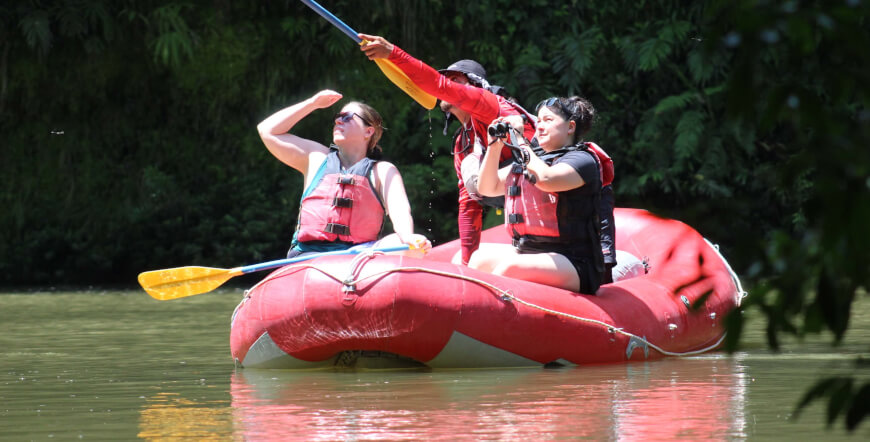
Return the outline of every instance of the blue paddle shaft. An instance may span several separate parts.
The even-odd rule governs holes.
[[[328,11],[316,2],[312,0],[301,0],[304,4],[312,9],[317,13],[355,41],[356,43],[361,43],[362,39],[358,37],[357,32],[356,32],[346,24]]]
[[[396,251],[408,250],[410,246],[404,245],[387,247],[371,248],[359,248],[353,247],[349,249],[318,253],[292,258],[271,261],[263,263],[246,266],[239,269],[243,274],[280,267],[294,263],[317,258],[322,256],[356,254],[370,250],[376,252],[382,252],[384,253]]]

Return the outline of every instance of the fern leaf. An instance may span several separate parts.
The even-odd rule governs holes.
[[[660,65],[662,60],[668,56],[671,50],[671,44],[663,39],[653,38],[646,41],[640,44],[638,52],[638,68],[642,71],[651,71],[655,69]]]
[[[662,28],[658,34],[659,39],[663,40],[671,44],[676,44],[680,42],[685,41],[692,25],[685,21],[675,21],[669,23]]]
[[[665,99],[660,100],[653,110],[656,115],[664,113],[673,110],[677,110],[685,108],[687,104],[688,104],[696,98],[696,93],[689,91],[678,95],[674,95],[663,98]]]
[[[37,10],[30,13],[22,19],[19,26],[24,35],[28,46],[43,54],[47,52],[51,45],[53,37],[49,24],[49,18],[47,12],[42,10]]]
[[[686,111],[679,121],[675,129],[676,137],[674,144],[674,149],[676,157],[680,159],[685,159],[690,158],[696,153],[700,139],[704,131],[704,118],[703,114],[697,111]]]

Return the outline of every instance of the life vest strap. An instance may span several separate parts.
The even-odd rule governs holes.
[[[335,197],[333,200],[332,204],[334,207],[343,208],[352,208],[353,206],[353,199],[349,198]]]
[[[350,235],[350,231],[349,226],[336,223],[327,223],[324,230],[326,232],[339,235]]]

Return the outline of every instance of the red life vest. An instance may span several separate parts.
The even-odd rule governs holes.
[[[522,166],[514,164],[506,180],[505,197],[505,225],[509,235],[515,238],[528,235],[559,237],[559,227],[557,210],[559,198],[557,193],[543,191],[533,184],[524,176]]]
[[[593,142],[585,142],[585,144],[588,148],[590,152],[594,153],[598,160],[600,166],[602,186],[606,186],[612,183],[615,175],[613,162],[611,158],[602,148]]]
[[[526,244],[559,244],[581,250],[591,254],[600,254],[599,220],[600,182],[587,183],[594,191],[590,194],[579,188],[561,192],[548,192],[540,189],[526,178],[522,166],[515,163],[505,182],[505,226],[510,236],[516,240],[522,239]],[[550,165],[563,155],[578,148],[574,146],[549,153],[541,158]],[[581,147],[597,162],[597,155]]]
[[[366,157],[346,170],[342,170],[336,149],[327,155],[310,186],[306,189],[301,201],[295,240],[301,242],[324,241],[330,242],[339,241],[357,244],[377,240],[384,223],[385,209],[369,177],[376,161]]]

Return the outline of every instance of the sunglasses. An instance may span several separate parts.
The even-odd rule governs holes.
[[[536,115],[538,113],[541,107],[545,106],[548,108],[552,108],[556,105],[558,105],[557,109],[565,118],[570,118],[573,112],[564,105],[562,101],[559,97],[552,97],[542,101],[536,106],[535,111]]]
[[[334,115],[334,120],[342,123],[346,123],[353,119],[354,115],[355,116],[359,117],[361,121],[365,123],[368,127],[373,125],[366,119],[360,115],[354,112],[346,111],[345,112],[341,112]]]

